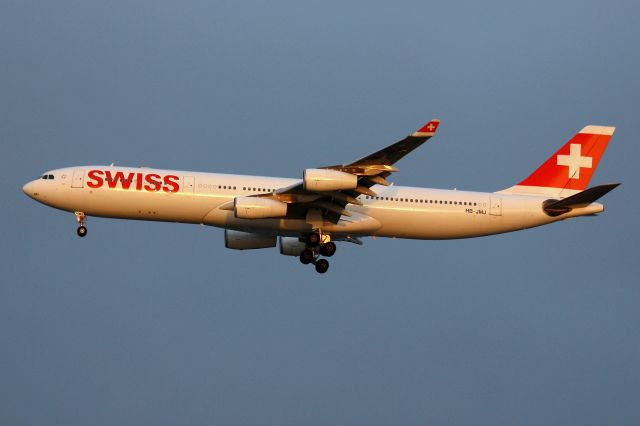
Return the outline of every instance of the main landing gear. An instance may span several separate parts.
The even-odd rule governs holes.
[[[87,233],[87,229],[85,225],[86,221],[86,217],[84,213],[82,212],[75,212],[76,222],[80,225],[77,229],[77,235],[80,237],[85,237]]]
[[[301,263],[306,264],[313,263],[318,273],[325,273],[329,268],[329,262],[325,259],[319,259],[320,256],[330,257],[334,255],[336,251],[336,244],[330,241],[330,236],[322,233],[318,229],[307,236],[306,245],[307,247],[299,256]]]

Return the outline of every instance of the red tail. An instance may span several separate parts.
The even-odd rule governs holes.
[[[589,125],[585,127],[528,177],[517,185],[504,191],[511,193],[527,193],[569,195],[576,192],[585,190],[613,134],[615,127],[610,127]]]

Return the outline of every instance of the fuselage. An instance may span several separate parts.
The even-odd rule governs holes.
[[[227,207],[235,198],[261,194],[268,194],[301,182],[296,179],[110,166],[80,166],[49,171],[41,178],[28,183],[23,189],[28,196],[46,205],[70,212],[82,212],[88,216],[201,224],[235,230],[285,236],[300,236],[312,231],[313,225],[304,217],[292,217],[261,219],[240,219]],[[335,237],[372,236],[417,239],[446,239],[476,237],[525,229],[572,217],[597,213],[603,210],[602,204],[594,203],[553,218],[543,211],[544,197],[396,186],[377,185],[371,188],[376,195],[361,195],[358,199],[363,205],[348,204],[347,208],[351,216],[344,216],[336,223],[325,221],[321,228]]]

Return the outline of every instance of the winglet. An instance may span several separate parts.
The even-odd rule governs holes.
[[[435,134],[440,123],[440,119],[433,119],[430,121],[417,131],[412,134],[411,136],[418,137],[433,136]]]

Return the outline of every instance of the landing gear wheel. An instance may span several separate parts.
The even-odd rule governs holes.
[[[307,245],[310,247],[315,247],[319,245],[321,241],[321,237],[319,233],[315,232],[312,232],[307,238]]]
[[[321,274],[326,273],[329,267],[329,262],[325,259],[320,259],[316,262],[315,267],[316,271]]]
[[[314,258],[314,254],[312,250],[310,249],[306,249],[301,252],[299,258],[302,264],[308,264],[312,262]]]
[[[82,237],[86,236],[87,232],[87,228],[85,226],[86,220],[86,216],[84,212],[81,212],[77,211],[75,212],[74,212],[76,220],[76,222],[80,225],[77,229],[77,236]]]
[[[336,251],[336,247],[335,243],[331,242],[329,242],[321,246],[320,250],[320,254],[326,257],[330,257],[334,255]]]

